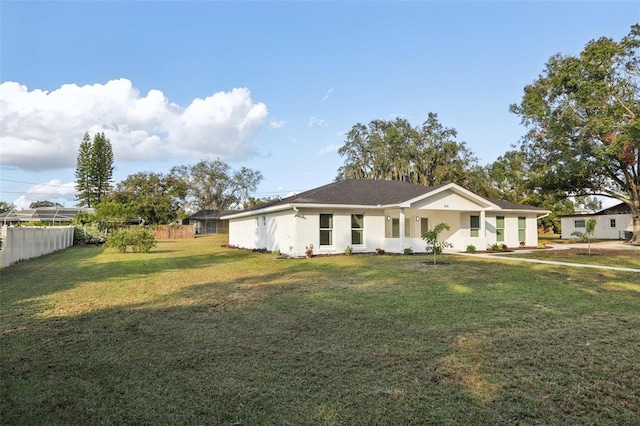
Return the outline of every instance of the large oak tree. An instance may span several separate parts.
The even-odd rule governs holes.
[[[187,187],[187,202],[193,210],[223,210],[242,207],[243,201],[249,199],[249,193],[255,191],[262,178],[262,172],[245,167],[233,171],[230,165],[219,159],[214,160],[204,160],[192,165],[184,165],[173,167],[170,174],[175,178],[183,180]]]
[[[337,179],[353,178],[364,179],[399,180],[429,186],[452,182],[459,184],[473,191],[483,192],[478,187],[484,179],[484,172],[477,164],[477,159],[464,143],[456,140],[457,133],[455,129],[445,127],[439,122],[435,113],[429,113],[427,119],[419,126],[413,126],[406,119],[398,118],[390,121],[377,119],[370,122],[367,126],[357,122],[347,134],[345,144],[338,150],[338,154],[346,158],[344,164],[338,171]]]
[[[511,110],[522,117],[522,122],[529,130],[522,143],[531,165],[531,178],[539,189],[560,189],[571,195],[602,195],[618,199],[628,205],[632,212],[635,243],[640,243],[640,125],[638,121],[640,110],[640,25],[634,25],[629,35],[618,42],[606,37],[590,41],[578,56],[556,54],[550,58],[543,73],[530,85],[526,86],[521,103],[511,106]]]

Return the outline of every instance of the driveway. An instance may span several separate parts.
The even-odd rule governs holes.
[[[494,258],[498,258],[503,260],[546,264],[562,266],[585,268],[609,270],[640,273],[640,269],[600,265],[584,264],[580,264],[557,261],[523,258],[517,257],[518,251],[506,253],[479,253],[475,254],[463,253],[458,254],[477,257]],[[592,249],[612,249],[637,250],[640,257],[640,246],[634,246],[616,241],[610,242],[599,242],[590,244]],[[573,248],[581,248],[588,249],[588,243],[556,244],[550,243],[551,250],[567,250]]]
[[[603,241],[591,243],[591,249],[613,249],[636,250],[640,250],[640,246],[636,246],[621,242],[621,241]],[[563,243],[561,244],[550,242],[549,245],[554,250],[565,250],[573,248],[582,248],[587,249],[589,244],[585,243]]]

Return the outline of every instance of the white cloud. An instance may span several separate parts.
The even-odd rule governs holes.
[[[343,144],[336,144],[332,143],[321,149],[318,153],[319,156],[327,154],[334,152],[337,152],[338,150],[342,145]]]
[[[333,88],[333,87],[329,89],[328,90],[322,99],[322,101],[324,101],[328,100],[334,89]]]
[[[106,83],[82,86],[67,84],[53,91],[31,90],[16,82],[0,83],[0,138],[1,152],[0,165],[28,170],[46,170],[75,166],[78,146],[85,132],[94,133],[104,131],[112,143],[116,162],[121,161],[158,160],[169,158],[177,154],[195,157],[220,157],[226,160],[237,160],[249,157],[257,151],[251,141],[266,121],[268,113],[265,104],[252,102],[250,91],[245,88],[235,88],[228,92],[219,92],[203,99],[196,98],[185,109],[172,103],[158,90],[151,90],[143,97],[128,79],[117,79]]]
[[[46,183],[34,185],[29,188],[25,194],[21,196],[13,202],[19,209],[29,208],[32,203],[38,201],[50,201],[57,202],[66,206],[73,206],[75,202],[76,191],[74,182],[71,182],[63,184],[59,179],[53,179]]]
[[[269,125],[272,129],[277,129],[283,127],[285,123],[283,120],[279,120],[281,121],[271,121]]]
[[[308,127],[312,127],[316,126],[321,127],[326,127],[328,124],[325,120],[321,119],[318,118],[314,116],[315,117],[311,117],[309,122]]]

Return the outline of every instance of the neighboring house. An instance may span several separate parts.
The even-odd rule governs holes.
[[[495,242],[516,248],[523,240],[527,246],[537,246],[537,218],[550,214],[548,210],[482,197],[455,184],[427,187],[399,181],[349,179],[336,182],[314,189],[250,210],[224,216],[229,222],[229,244],[243,248],[275,250],[294,256],[304,256],[306,247],[312,247],[315,254],[343,254],[348,245],[356,252],[373,252],[379,248],[391,253],[402,253],[405,248],[411,248],[415,252],[426,252],[426,244],[421,238],[424,232],[441,222],[446,222],[452,228],[442,234],[442,239],[452,244],[453,250],[462,251],[470,244],[481,250]]]
[[[19,210],[15,209],[0,214],[0,225],[16,225],[34,222],[46,222],[53,225],[64,224],[70,224],[75,216],[81,212],[92,214],[96,211],[92,208],[40,207],[41,208]]]
[[[561,221],[561,238],[565,239],[576,238],[570,234],[576,231],[584,232],[588,220],[593,218],[597,221],[594,233],[593,238],[598,239],[620,239],[631,240],[633,233],[633,221],[630,207],[623,203],[621,203],[591,214],[582,214],[564,215],[560,217]]]
[[[239,210],[202,210],[183,220],[183,224],[193,224],[195,228],[195,233],[199,235],[202,234],[229,234],[229,221],[226,219],[222,219],[222,216],[237,213]]]

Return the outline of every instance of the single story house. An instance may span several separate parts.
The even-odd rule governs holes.
[[[92,214],[96,213],[93,208],[50,207],[38,207],[40,208],[18,210],[14,209],[6,212],[0,213],[0,225],[16,225],[34,222],[45,222],[53,225],[66,224],[70,224],[75,216],[81,212]]]
[[[593,238],[598,239],[619,239],[630,240],[633,235],[633,221],[630,207],[624,203],[620,203],[591,214],[583,214],[564,215],[560,217],[561,221],[561,238],[565,239],[576,238],[570,234],[576,231],[585,232],[586,222],[590,219],[596,219],[596,226],[594,232]]]
[[[222,219],[222,216],[237,213],[239,210],[201,210],[196,213],[183,220],[183,225],[194,225],[196,235],[207,234],[229,234],[229,221],[226,219]]]
[[[406,247],[416,252],[426,252],[426,242],[421,238],[424,232],[445,221],[452,229],[441,234],[442,240],[449,242],[455,251],[464,251],[470,244],[481,250],[494,243],[517,247],[523,240],[527,246],[537,246],[537,219],[549,214],[548,210],[482,197],[453,183],[429,187],[398,181],[349,179],[336,182],[249,210],[235,213],[222,217],[229,221],[229,244],[243,248],[275,250],[296,257],[304,256],[307,246],[316,254],[343,254],[348,245],[355,252],[373,252],[379,249],[392,253],[402,253]]]

